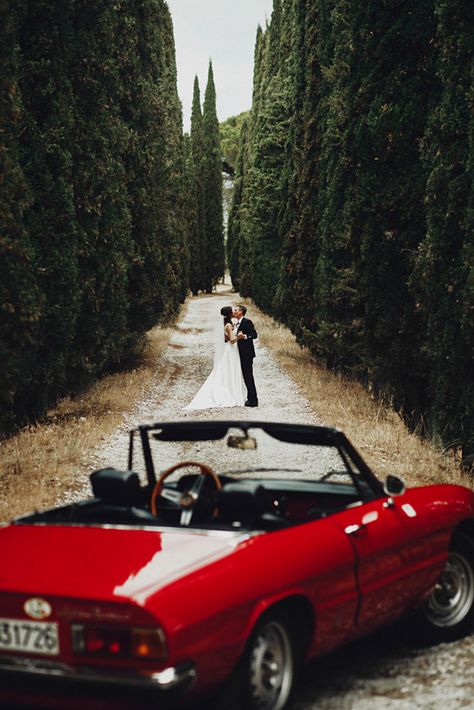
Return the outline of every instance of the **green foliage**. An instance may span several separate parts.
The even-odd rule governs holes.
[[[194,193],[192,201],[194,217],[190,228],[190,249],[191,253],[190,286],[194,295],[201,291],[210,293],[217,282],[224,274],[224,263],[225,257],[224,244],[222,179],[222,161],[218,121],[216,110],[216,97],[212,66],[210,62],[203,111],[201,108],[199,82],[195,77],[191,118],[191,147],[192,163],[190,167]]]
[[[244,124],[247,120],[249,116],[249,110],[236,116],[231,117],[220,124],[219,128],[222,157],[228,163],[231,168],[236,169],[238,157],[241,132]]]
[[[0,419],[1,431],[26,418],[40,416],[62,393],[75,391],[105,371],[117,367],[145,330],[174,313],[187,292],[189,260],[186,225],[186,176],[171,19],[165,0],[100,0],[96,2],[56,0],[1,4],[2,66],[0,156],[2,173],[1,248],[2,291],[1,320],[2,394],[6,407]]]
[[[286,147],[289,123],[289,86],[285,62],[279,62],[284,55],[282,49],[281,17],[283,12],[280,2],[275,2],[271,25],[265,34],[259,29],[256,39],[253,106],[250,118],[250,129],[246,135],[247,145],[244,165],[240,165],[238,191],[230,217],[229,252],[232,261],[231,272],[243,295],[251,294],[259,305],[271,311],[273,306],[280,267],[280,233],[278,225],[282,184],[282,169],[285,163]],[[245,172],[245,179],[242,178],[242,167]]]
[[[0,78],[0,187],[0,360],[2,364],[0,378],[0,431],[11,427],[16,417],[21,420],[26,416],[28,408],[27,395],[36,358],[38,325],[43,306],[42,294],[37,284],[34,262],[34,249],[25,226],[25,213],[32,201],[20,162],[18,151],[18,140],[23,124],[23,110],[18,85],[20,70],[19,58],[16,43],[16,25],[22,17],[12,13],[14,3],[3,3],[0,7],[0,63],[2,67]]]
[[[240,224],[243,193],[243,189],[246,179],[246,174],[245,172],[247,160],[248,130],[248,121],[244,121],[240,132],[239,149],[236,164],[236,176],[234,182],[234,186],[231,209],[229,215],[227,239],[226,245],[227,257],[227,261],[234,290],[242,292],[242,288],[240,282],[240,263],[241,259],[240,252]]]
[[[390,402],[413,428],[419,426],[449,446],[459,447],[468,466],[474,453],[473,390],[473,165],[473,12],[466,0],[426,0],[403,3],[381,3],[376,0],[274,0],[272,20],[266,31],[258,30],[255,51],[253,103],[239,158],[233,207],[229,220],[228,256],[234,284],[271,313],[277,313],[324,364],[367,382],[374,394]]]
[[[204,277],[207,291],[211,291],[219,279],[224,276],[224,263],[225,259],[224,248],[223,223],[222,170],[222,162],[219,129],[219,124],[216,111],[216,95],[213,74],[212,63],[209,63],[208,77],[204,101],[203,114],[204,164],[205,229],[204,233],[205,251],[205,260]]]
[[[194,82],[191,121],[191,153],[192,157],[191,178],[194,185],[194,196],[195,216],[190,233],[189,241],[191,257],[190,278],[190,286],[192,293],[196,295],[201,290],[205,291],[208,286],[205,280],[205,199],[204,176],[204,135],[199,83],[197,75]]]
[[[75,130],[81,138],[73,147],[73,186],[78,238],[78,265],[82,292],[78,320],[75,330],[76,382],[81,383],[119,362],[129,343],[128,320],[128,265],[132,251],[132,244],[124,156],[129,134],[120,115],[121,86],[116,72],[115,49],[122,40],[121,18],[107,0],[98,1],[92,5],[84,0],[77,0],[75,12],[71,75],[75,100]]]
[[[466,465],[472,468],[474,457],[474,423],[473,409],[474,385],[473,371],[474,353],[474,123],[472,108],[474,96],[474,51],[472,40],[474,29],[474,13],[460,0],[436,3],[439,55],[435,66],[441,86],[441,95],[431,114],[424,142],[424,163],[429,173],[426,192],[427,233],[420,247],[412,287],[426,331],[423,350],[427,371],[428,406],[425,414],[428,430],[447,444],[461,450]]]

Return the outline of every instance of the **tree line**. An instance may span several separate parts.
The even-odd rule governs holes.
[[[328,367],[365,382],[375,394],[395,407],[408,425],[461,452],[465,466],[472,467],[474,452],[473,400],[474,262],[474,122],[472,109],[474,96],[474,5],[468,0],[411,0],[404,2],[372,0],[274,0],[272,19],[256,36],[252,110],[242,129],[233,205],[229,219],[227,254],[233,282],[243,295],[252,296],[259,306],[289,325],[299,341]]]
[[[189,254],[195,250],[196,214],[187,207],[195,197],[198,178],[206,197],[203,219],[206,226],[213,212],[213,238],[218,242],[218,226],[212,196],[217,178],[218,129],[215,125],[215,93],[210,92],[203,127],[203,164],[196,165],[183,136],[181,107],[176,88],[176,67],[172,21],[166,2],[162,0],[5,0],[0,5],[0,391],[0,433],[43,414],[61,395],[78,391],[106,371],[119,367],[141,344],[145,332],[157,323],[167,321],[185,298],[196,267]],[[214,260],[194,289],[209,289],[223,273],[223,263]],[[206,234],[199,234],[199,250],[207,251]]]

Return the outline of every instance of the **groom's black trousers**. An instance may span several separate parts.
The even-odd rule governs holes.
[[[256,386],[255,385],[253,373],[253,358],[241,358],[241,364],[242,372],[245,384],[247,389],[248,401],[252,403],[257,403],[258,399],[257,398]]]

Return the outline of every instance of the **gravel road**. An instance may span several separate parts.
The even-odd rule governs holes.
[[[364,640],[311,664],[305,672],[297,703],[298,710],[440,710],[455,710],[474,707],[474,686],[471,670],[474,660],[474,645],[472,637],[459,642],[426,649],[410,648],[396,632],[390,630]],[[277,364],[267,349],[257,342],[257,354],[254,369],[260,404],[258,409],[240,408],[187,412],[182,409],[192,398],[212,368],[212,328],[221,307],[233,303],[235,296],[222,287],[217,295],[189,300],[165,355],[165,376],[155,382],[131,411],[125,414],[122,423],[111,439],[94,452],[91,464],[96,468],[107,465],[126,466],[129,429],[142,423],[182,419],[209,419],[238,418],[320,424],[303,395],[289,377]],[[89,479],[85,476],[81,496],[89,494]]]

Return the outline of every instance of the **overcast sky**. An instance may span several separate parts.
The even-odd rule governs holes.
[[[178,92],[183,105],[183,122],[185,131],[189,133],[189,126],[194,78],[197,73],[200,86],[202,103],[207,82],[208,62],[212,59],[217,98],[217,113],[220,121],[249,109],[251,105],[253,70],[253,57],[256,33],[259,23],[264,29],[266,19],[270,20],[273,0],[167,0],[173,21],[178,75]]]

